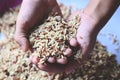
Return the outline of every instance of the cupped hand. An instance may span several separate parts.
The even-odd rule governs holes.
[[[16,28],[15,37],[14,37],[15,39],[20,45],[23,51],[26,51],[31,50],[30,45],[30,43],[28,39],[30,30],[34,25],[43,21],[49,14],[49,13],[53,12],[51,13],[56,13],[56,12],[61,15],[61,12],[59,7],[56,1],[57,0],[33,0],[35,1],[27,0],[23,0],[20,11],[18,15],[17,21],[16,24]],[[67,58],[59,59],[55,59],[54,57],[50,57],[48,60],[48,63],[43,64],[45,65],[34,63],[37,62],[37,58],[33,58],[35,57],[31,58],[30,56],[31,62],[32,62],[37,65],[38,65],[38,67],[42,70],[50,72],[62,72],[66,69],[65,68],[64,69],[65,65],[60,65],[62,64],[66,64],[67,62]],[[69,50],[70,49],[66,50],[69,51]]]
[[[97,29],[98,27],[99,26],[97,21],[93,18],[82,11],[76,11],[75,13],[70,16],[70,18],[75,16],[78,15],[79,15],[81,19],[80,22],[80,26],[78,28],[76,37],[71,39],[70,41],[70,45],[74,47],[79,47],[80,51],[81,49],[81,54],[82,54],[84,59],[82,60],[86,59],[86,58],[93,49],[93,48],[95,44],[97,35],[99,31],[99,29]]]
[[[55,13],[56,11],[59,15],[61,13],[57,3],[56,0],[23,0],[20,11],[18,15],[17,21],[16,24],[15,39],[20,45],[23,51],[27,51],[31,49],[30,47],[30,43],[28,39],[30,31],[31,28],[38,23],[41,23],[49,14],[51,12]]]
[[[44,63],[43,64],[39,63],[39,59],[36,57],[32,55],[30,57],[30,62],[34,63],[38,68],[44,71],[51,73],[63,73],[68,74],[72,72],[74,72],[74,71],[77,67],[78,66],[80,65],[77,61],[73,59],[69,59],[69,60],[66,64],[62,64],[57,62],[51,63],[48,61],[47,61]]]

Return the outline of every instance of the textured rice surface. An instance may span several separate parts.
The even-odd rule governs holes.
[[[58,74],[52,74],[39,70],[40,69],[36,67],[36,65],[30,63],[29,60],[30,52],[25,53],[21,50],[19,46],[13,38],[13,35],[15,31],[15,26],[16,18],[19,8],[17,9],[7,13],[3,16],[0,19],[0,32],[6,35],[4,40],[0,40],[0,80],[120,80],[120,65],[118,65],[115,59],[115,56],[107,52],[105,47],[100,44],[101,43],[96,42],[96,44],[93,51],[88,58],[88,60],[83,64],[74,72],[68,75]],[[63,10],[66,8],[62,6],[61,6],[63,12],[68,10]],[[65,13],[68,14],[70,13]]]

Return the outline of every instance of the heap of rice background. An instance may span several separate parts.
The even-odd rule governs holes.
[[[120,65],[118,65],[115,59],[115,56],[107,52],[105,47],[100,44],[101,43],[96,42],[96,44],[93,51],[90,55],[87,61],[82,65],[81,65],[79,69],[73,73],[69,74],[70,75],[56,74],[52,74],[39,70],[36,66],[36,65],[30,63],[29,60],[30,53],[29,52],[25,53],[21,50],[19,46],[13,38],[13,35],[15,31],[15,27],[16,17],[18,13],[19,8],[16,9],[11,11],[3,15],[0,19],[0,32],[4,34],[5,35],[5,39],[4,40],[0,40],[0,80],[119,80],[120,78]],[[69,9],[62,5],[61,8],[61,9],[65,16],[66,15],[70,14],[69,11],[71,9]],[[64,12],[64,11],[68,11],[69,12]]]

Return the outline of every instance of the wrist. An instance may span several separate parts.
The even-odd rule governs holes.
[[[92,18],[95,22],[97,26],[95,27],[98,28],[99,30],[102,29],[102,27],[106,24],[113,14],[118,7],[120,3],[120,0],[90,0],[90,1],[86,7],[84,9],[84,13],[88,16]]]
[[[90,27],[88,27],[88,29],[90,32],[90,34],[97,35],[99,32],[101,30],[111,17],[119,5],[120,4],[120,0],[90,0],[90,1],[86,7],[84,9],[83,14],[87,16],[87,19],[88,17],[91,25],[92,23],[92,26]]]
[[[81,16],[81,25],[83,23],[84,24],[88,24],[83,27],[84,28],[86,29],[84,31],[89,33],[91,35],[95,35],[96,36],[102,28],[102,25],[100,25],[100,20],[99,19],[94,17],[94,16],[87,14],[86,12],[82,11],[81,14],[80,18]]]
[[[120,0],[90,0],[86,7],[85,7],[84,11],[87,13],[89,13],[87,14],[98,20],[100,20],[104,18],[109,19],[113,14],[120,4]]]

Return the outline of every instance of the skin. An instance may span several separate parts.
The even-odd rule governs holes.
[[[73,16],[78,15],[81,17],[81,23],[77,31],[77,33],[76,37],[70,40],[69,42],[71,46],[76,47],[82,50],[83,58],[84,56],[83,60],[84,62],[88,55],[91,51],[92,51],[96,41],[96,38],[100,30],[101,30],[111,17],[118,7],[120,3],[120,0],[90,0],[86,7],[81,11],[77,11],[72,14],[69,19],[71,19]],[[15,36],[15,40],[20,44],[23,51],[26,51],[31,49],[30,46],[28,39],[29,36],[28,33],[31,27],[32,27],[38,22],[42,21],[51,11],[60,13],[60,10],[56,1],[57,0],[23,0],[21,8],[17,19]],[[45,71],[57,73],[62,72],[70,73],[71,72],[80,65],[70,57],[72,57],[72,51],[69,47],[65,52],[66,57],[62,59],[55,59],[54,57],[50,57],[46,63],[44,64],[36,64],[38,63],[38,59],[35,57],[31,55],[30,57],[30,61],[37,65],[40,69]]]

